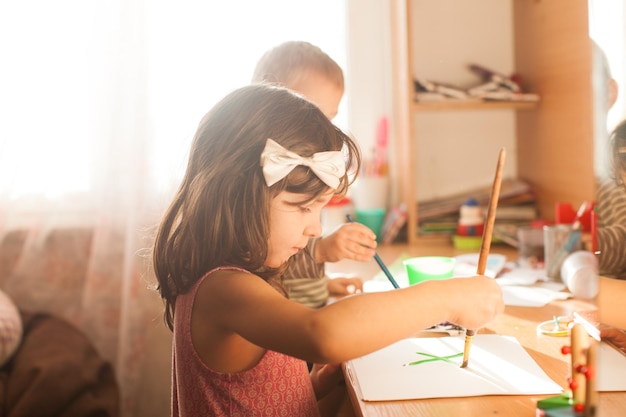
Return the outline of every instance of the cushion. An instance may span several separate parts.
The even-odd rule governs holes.
[[[10,359],[17,349],[21,341],[23,330],[21,318],[18,309],[11,299],[7,294],[0,290],[0,366],[2,366]]]

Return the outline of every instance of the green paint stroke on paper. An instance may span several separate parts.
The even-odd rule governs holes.
[[[428,359],[424,359],[408,363],[407,366],[418,365],[424,363],[438,361],[442,361],[447,362],[453,364],[457,364],[450,359],[461,357],[463,356],[463,352],[452,355],[444,356],[438,356],[423,352],[415,352],[419,355],[428,357]]]

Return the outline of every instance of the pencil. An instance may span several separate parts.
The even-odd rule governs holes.
[[[376,252],[373,257],[383,272],[391,283],[396,290],[400,287],[380,257]],[[346,217],[349,222],[355,222],[350,214],[346,214]]]
[[[484,275],[489,254],[495,220],[497,206],[499,198],[505,154],[505,150],[503,147],[499,153],[496,171],[489,201],[488,210],[482,237],[478,263],[477,270],[477,275]],[[472,341],[475,331],[471,329],[466,329],[463,357],[461,368],[467,367],[469,360],[469,355]]]

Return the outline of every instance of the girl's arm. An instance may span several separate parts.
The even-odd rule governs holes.
[[[400,290],[351,296],[319,309],[311,309],[286,299],[262,279],[252,274],[230,271],[219,271],[202,283],[195,301],[193,321],[219,329],[224,335],[237,334],[254,345],[318,363],[337,363],[367,354],[439,322],[448,321],[473,329],[478,328],[494,318],[504,308],[500,288],[492,278],[482,277],[453,279],[427,282]]]

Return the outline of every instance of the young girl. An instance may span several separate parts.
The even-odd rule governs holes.
[[[237,90],[223,99],[202,120],[194,139],[185,177],[160,226],[154,248],[154,267],[166,308],[166,322],[173,331],[173,416],[320,416],[316,402],[342,382],[339,363],[372,352],[438,322],[450,321],[472,329],[479,328],[503,310],[501,291],[495,280],[483,276],[428,282],[407,288],[386,292],[354,295],[315,310],[286,298],[279,279],[290,258],[321,233],[320,211],[333,195],[344,193],[349,184],[349,173],[358,172],[360,157],[356,144],[329,121],[316,105],[282,88],[254,84]],[[319,364],[309,374],[305,360]]]

